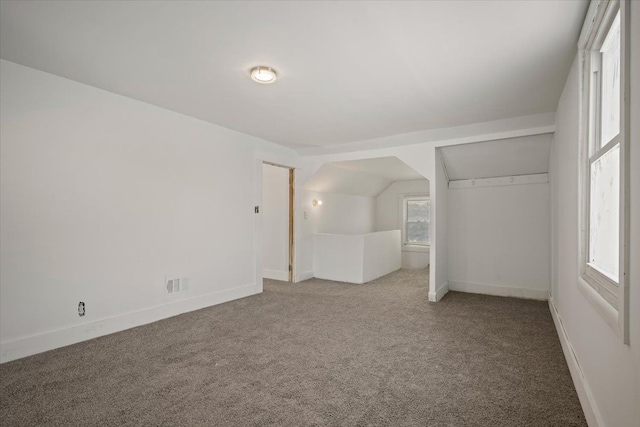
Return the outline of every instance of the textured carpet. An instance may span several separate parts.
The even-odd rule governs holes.
[[[353,426],[378,425],[415,426],[586,426],[547,304],[542,302],[450,292],[437,304],[427,302],[427,272],[402,270],[364,285],[352,285],[313,279],[299,284],[266,281],[264,293],[12,362],[0,366],[0,424],[4,426],[41,425],[117,426],[124,425],[295,426],[318,425]]]

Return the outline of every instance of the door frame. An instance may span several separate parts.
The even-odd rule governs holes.
[[[264,241],[262,233],[263,225],[263,218],[261,214],[263,203],[262,195],[264,190],[263,173],[263,166],[264,164],[289,170],[288,177],[288,248],[289,252],[288,259],[288,282],[292,284],[295,280],[295,220],[295,168],[288,166],[263,160],[260,160],[260,198],[259,196],[260,203],[257,205],[258,211],[257,225],[259,223],[260,232],[259,245],[260,254],[262,253]],[[262,278],[263,260],[262,255],[260,255],[258,264],[256,274],[256,279],[259,280],[258,287],[262,290]]]

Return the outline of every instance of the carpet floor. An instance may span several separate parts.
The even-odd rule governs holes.
[[[290,426],[587,426],[562,353],[560,343],[546,302],[450,292],[437,304],[427,302],[427,271],[401,270],[362,286],[313,279],[297,284],[265,280],[264,293],[182,315],[118,333],[0,365],[0,426],[68,425],[93,426],[148,425],[258,426],[267,425]]]

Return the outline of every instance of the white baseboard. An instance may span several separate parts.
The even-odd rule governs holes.
[[[447,283],[442,284],[437,288],[435,292],[429,292],[428,299],[429,297],[429,301],[433,302],[437,302],[450,290],[449,283],[450,282],[445,282]]]
[[[577,393],[588,425],[590,427],[605,427],[596,405],[589,386],[584,375],[565,329],[560,315],[557,309],[553,298],[549,295],[549,306],[552,316],[570,372]]]
[[[307,272],[303,272],[298,275],[297,282],[299,282],[310,279],[314,277],[313,271],[305,271]]]
[[[263,277],[269,279],[277,280],[282,281],[289,281],[289,273],[288,271],[284,271],[268,269],[263,269]]]
[[[256,294],[256,284],[251,284],[181,300],[170,303],[120,315],[102,319],[93,322],[34,335],[0,343],[0,364],[43,352],[132,328],[188,312]]]
[[[463,292],[499,296],[543,300],[548,300],[548,290],[544,289],[521,288],[471,283],[461,282],[449,281],[449,290]]]

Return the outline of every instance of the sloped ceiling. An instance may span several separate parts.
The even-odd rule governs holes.
[[[552,134],[539,135],[461,145],[457,145],[440,148],[448,178],[452,180],[459,180],[485,178],[548,173]]]
[[[1,58],[168,109],[289,147],[329,146],[433,129],[440,129],[514,117],[554,112],[576,50],[576,43],[589,1],[320,1],[249,1],[0,1],[0,54]],[[249,69],[257,65],[273,66],[281,76],[274,85],[259,85],[248,79]]]
[[[301,187],[311,191],[336,193],[374,197],[380,194],[394,182],[400,181],[417,180],[425,178],[396,157],[383,157],[385,158],[368,159],[352,161],[326,163]]]
[[[336,162],[333,164],[341,168],[376,176],[392,181],[403,181],[408,180],[425,179],[422,175],[397,158],[395,157],[384,157],[359,160],[352,161]]]

